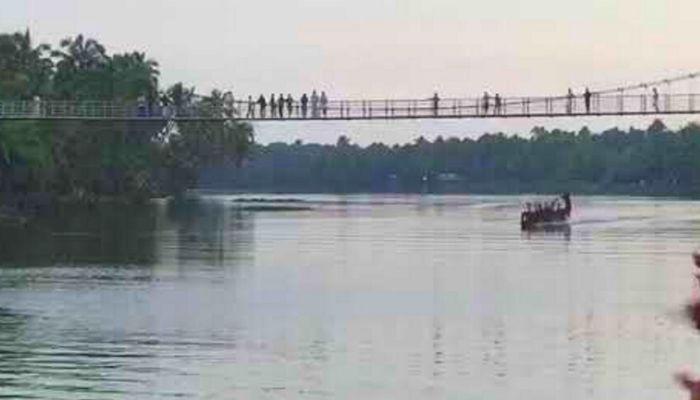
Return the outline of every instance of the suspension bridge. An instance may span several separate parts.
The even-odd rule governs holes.
[[[563,95],[504,97],[492,93],[470,98],[439,98],[436,94],[431,97],[418,99],[345,100],[313,101],[306,103],[285,98],[283,102],[262,105],[253,99],[244,101],[226,98],[215,101],[199,101],[186,105],[170,105],[161,103],[100,101],[65,101],[36,99],[25,101],[0,101],[0,120],[37,120],[158,121],[325,121],[484,118],[546,118],[569,117],[656,115],[677,115],[700,114],[700,94],[692,90],[693,84],[700,76],[699,72],[649,82],[589,92],[567,93]],[[678,90],[678,84],[687,83],[689,90]]]

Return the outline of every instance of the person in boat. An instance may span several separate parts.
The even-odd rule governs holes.
[[[564,222],[569,218],[571,211],[571,207],[570,194],[566,193],[561,196],[565,206],[562,208],[559,199],[544,204],[539,202],[535,203],[533,211],[528,205],[525,210],[521,214],[521,229],[530,229],[534,228],[539,224],[557,222]]]

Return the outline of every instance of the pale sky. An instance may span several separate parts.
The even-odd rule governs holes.
[[[111,52],[141,50],[160,62],[163,84],[183,81],[204,92],[214,88],[233,91],[238,97],[282,92],[297,95],[315,88],[327,91],[332,98],[426,98],[436,90],[444,97],[473,97],[486,90],[507,95],[544,95],[564,93],[568,87],[596,89],[645,81],[700,70],[700,53],[696,50],[700,29],[700,0],[392,0],[245,0],[0,0],[0,32],[22,30],[29,27],[38,41],[56,44],[61,38],[83,33],[104,43]],[[470,136],[487,131],[526,132],[536,123],[551,127],[577,128],[585,124],[597,129],[613,126],[646,125],[649,119],[595,119],[585,120],[455,121],[383,123],[258,124],[258,137],[263,141],[291,139],[334,141],[339,133],[347,134],[362,143],[374,140],[408,141],[419,135]],[[691,121],[691,116],[672,120],[670,125]]]

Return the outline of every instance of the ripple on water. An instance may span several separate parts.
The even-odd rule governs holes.
[[[668,375],[674,368],[699,359],[698,339],[675,312],[691,292],[689,255],[700,235],[700,206],[693,202],[614,198],[577,198],[574,218],[568,231],[522,233],[517,223],[523,197],[299,196],[314,207],[305,213],[260,213],[235,211],[228,197],[174,207],[163,205],[107,211],[99,218],[74,211],[25,232],[0,232],[17,243],[0,257],[0,397],[11,398],[447,398],[667,398],[677,394]]]

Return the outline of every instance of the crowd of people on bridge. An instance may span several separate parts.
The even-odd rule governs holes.
[[[324,90],[320,94],[314,89],[309,97],[305,92],[297,100],[290,94],[285,95],[281,93],[277,96],[273,93],[267,98],[261,94],[255,101],[251,95],[245,103],[247,108],[244,116],[248,119],[271,119],[300,118],[311,118],[315,119],[328,118],[329,100]]]
[[[429,102],[429,106],[422,109],[429,112],[432,117],[453,116],[458,108],[461,116],[463,109],[472,109],[471,115],[482,116],[530,115],[531,104],[541,103],[537,113],[572,115],[582,115],[576,108],[578,98],[582,98],[585,114],[601,113],[600,99],[601,93],[591,92],[588,87],[578,96],[570,87],[564,96],[523,98],[503,98],[500,93],[490,94],[487,90],[470,105],[463,105],[462,100],[454,100],[447,106],[436,91],[430,98],[421,100]],[[233,101],[232,95],[224,99],[224,109],[230,109],[235,114],[246,119],[324,119],[329,117],[329,99],[325,91],[318,92],[315,88],[309,97],[305,92],[297,100],[290,94],[272,94],[268,97],[262,94],[256,99],[249,95],[247,101]],[[138,99],[138,116],[152,116],[160,113],[167,116],[176,113],[167,104],[157,105],[150,103],[143,96]],[[426,116],[425,112],[419,114],[421,107],[417,105],[400,108],[395,106],[393,102],[388,101],[377,109],[383,110],[386,115],[394,115],[395,109],[405,109],[408,116]],[[654,87],[651,92],[651,112],[660,112],[658,89]],[[336,117],[346,117],[350,114],[349,102],[340,102]],[[372,116],[372,101],[362,101],[362,116]],[[618,111],[623,112],[624,91],[618,89]],[[646,111],[647,95],[642,95],[643,106],[640,111]],[[516,109],[515,113],[506,113],[506,106]]]
[[[579,97],[583,100],[585,114],[601,113],[600,99],[601,93],[591,92],[587,86],[579,96],[570,87],[564,96],[523,98],[503,98],[500,93],[490,94],[487,90],[470,105],[463,105],[462,100],[454,100],[447,106],[436,91],[430,98],[416,101],[429,102],[429,106],[424,108],[432,117],[451,116],[459,109],[460,116],[463,108],[474,110],[469,114],[479,116],[530,115],[530,104],[541,103],[537,113],[572,115],[581,115],[576,107]],[[233,97],[229,92],[224,98],[223,108],[245,119],[324,119],[329,117],[329,99],[325,91],[318,92],[314,89],[309,97],[305,92],[297,100],[290,94],[272,94],[268,97],[262,94],[256,99],[249,95],[247,101],[233,101]],[[144,95],[137,100],[137,115],[141,117],[150,117],[158,115],[169,117],[179,112],[165,102],[153,103],[146,100]],[[653,87],[650,95],[642,95],[643,106],[640,111],[647,111],[646,102],[651,99],[651,112],[660,112],[658,89]],[[350,113],[349,102],[340,101],[337,109],[338,113],[331,116],[347,117]],[[419,114],[421,107],[415,105],[396,109],[405,109],[408,116],[428,116],[424,113]],[[394,115],[395,106],[390,100],[377,109],[383,110],[386,115]],[[362,116],[372,116],[372,101],[362,101]],[[618,89],[618,111],[623,112],[624,90]],[[506,106],[511,106],[516,112],[506,113]],[[40,100],[34,100],[39,105]]]

